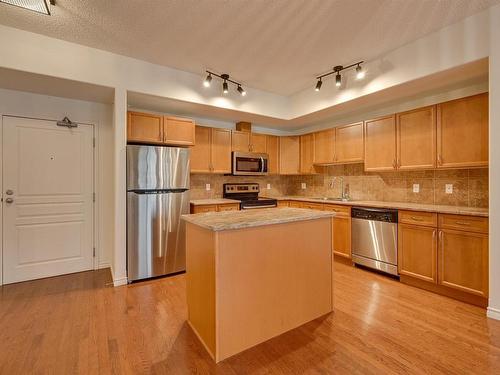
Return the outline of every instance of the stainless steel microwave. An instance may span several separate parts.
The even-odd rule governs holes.
[[[268,172],[268,154],[264,153],[250,153],[238,152],[234,151],[236,152],[232,152],[232,175],[266,175]]]

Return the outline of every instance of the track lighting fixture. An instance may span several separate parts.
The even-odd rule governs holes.
[[[229,90],[229,83],[231,83],[237,86],[237,90],[240,95],[242,96],[246,96],[246,91],[245,91],[240,83],[230,79],[230,76],[227,74],[222,74],[220,75],[213,72],[207,70],[206,73],[208,74],[203,83],[204,87],[209,87],[211,83],[213,76],[220,78],[223,82],[222,87],[222,93],[224,94],[228,94]]]
[[[336,66],[330,71],[315,78],[318,80],[314,91],[320,91],[322,84],[322,78],[335,74],[335,86],[339,88],[342,84],[342,79],[341,72],[356,66],[356,79],[360,80],[364,78],[365,74],[364,70],[363,70],[361,65],[365,61],[361,61],[344,67],[340,65]]]

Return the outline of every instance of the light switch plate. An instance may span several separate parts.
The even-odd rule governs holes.
[[[206,191],[210,191],[211,190],[211,186],[208,182],[206,185]]]
[[[301,189],[306,189],[307,188],[306,183],[302,182],[304,183],[301,183]]]
[[[419,193],[420,189],[420,188],[419,184],[413,184],[413,193]]]
[[[452,194],[453,192],[453,184],[446,184],[445,187],[445,193],[448,194]]]
[[[267,188],[269,191],[271,188],[271,184],[267,183],[266,189]]]

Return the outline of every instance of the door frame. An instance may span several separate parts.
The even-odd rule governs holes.
[[[92,206],[92,239],[93,251],[92,270],[99,270],[100,248],[98,231],[99,229],[99,194],[97,194],[99,183],[98,163],[99,159],[99,127],[94,124],[90,123],[74,121],[79,125],[91,126],[93,137],[92,160],[93,192],[95,199]],[[53,119],[14,115],[0,113],[0,184],[2,201],[4,198],[3,173],[3,160],[4,162],[3,147],[4,118],[22,118],[34,120],[57,122],[61,119]],[[0,286],[3,285],[3,207],[3,200],[0,208]]]

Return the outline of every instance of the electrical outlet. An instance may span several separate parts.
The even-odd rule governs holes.
[[[210,191],[211,189],[211,185],[208,183],[207,182],[205,189],[206,187],[206,191]]]
[[[453,184],[446,184],[445,187],[445,193],[448,194],[452,194],[453,192]]]
[[[301,189],[306,189],[307,188],[306,183],[302,182],[301,185]]]
[[[420,188],[419,184],[413,184],[413,193],[419,193],[420,189]]]
[[[267,187],[266,187],[269,191],[271,188],[271,184],[267,183]]]

